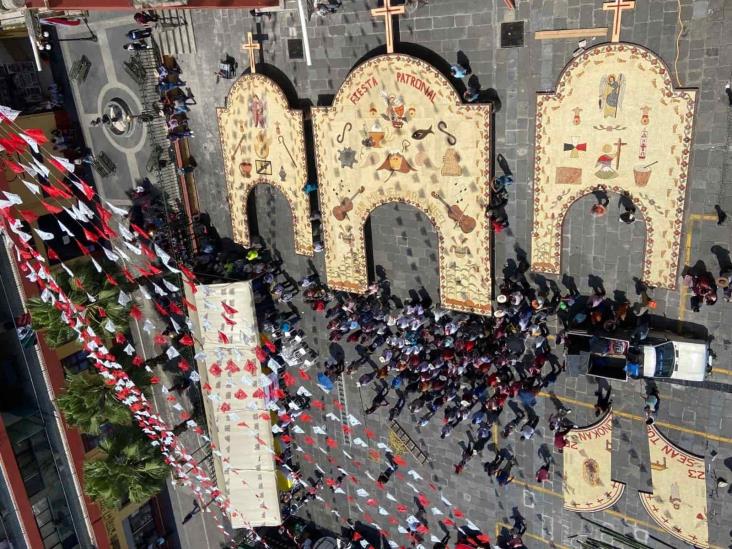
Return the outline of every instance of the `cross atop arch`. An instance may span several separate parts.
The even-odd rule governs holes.
[[[611,37],[611,42],[619,42],[621,29],[622,15],[623,11],[634,9],[635,5],[635,0],[611,0],[603,4],[603,11],[614,11],[613,27]]]
[[[251,73],[256,73],[256,60],[254,50],[259,50],[262,48],[258,42],[253,42],[253,36],[251,32],[247,32],[247,41],[241,47],[242,51],[247,51],[248,55]]]
[[[394,53],[393,32],[393,25],[392,16],[406,13],[404,5],[396,6],[391,6],[391,0],[383,0],[384,4],[382,8],[376,8],[371,10],[372,16],[379,17],[384,17],[385,21],[386,41],[386,47],[387,53]]]

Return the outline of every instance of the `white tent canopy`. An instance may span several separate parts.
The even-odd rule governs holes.
[[[209,396],[204,390],[204,402],[210,438],[221,455],[213,454],[218,485],[230,500],[230,519],[234,528],[281,525],[281,519],[276,482],[276,468],[270,419],[263,414],[268,411],[266,398],[254,396],[256,391],[269,395],[276,382],[264,375],[254,353],[258,332],[253,293],[250,281],[223,284],[199,285],[194,296],[188,291],[188,299],[194,303],[197,310],[190,312],[198,351],[203,351],[206,357],[198,360],[201,385],[208,383],[212,389]],[[226,369],[230,360],[239,369],[235,373]],[[220,343],[219,332],[226,335],[228,343]],[[238,311],[227,313],[221,302]],[[253,371],[247,371],[245,365],[249,362],[254,365]],[[221,410],[224,402],[231,407],[227,410]],[[224,317],[237,323],[231,327]],[[222,372],[216,376],[215,363]]]

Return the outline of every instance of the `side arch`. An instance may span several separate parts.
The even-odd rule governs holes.
[[[646,229],[645,234],[643,263],[644,271],[652,251],[652,246],[655,241],[654,238],[653,226],[648,217],[653,215],[648,206],[644,200],[623,188],[616,186],[608,186],[604,184],[594,184],[570,194],[566,199],[566,207],[560,209],[553,229],[557,237],[554,243],[553,255],[559,257],[560,265],[561,270],[562,235],[564,232],[564,224],[571,207],[578,201],[584,197],[598,191],[612,192],[618,194],[626,194],[638,211],[642,214]],[[541,266],[532,266],[532,269],[539,271]]]
[[[298,227],[297,223],[302,223],[301,219],[297,217],[296,213],[290,198],[281,185],[274,181],[265,179],[259,179],[246,185],[242,191],[244,199],[244,208],[247,209],[249,202],[252,198],[254,192],[257,187],[262,186],[270,187],[279,191],[284,198],[287,205],[295,235],[302,231],[310,229],[309,217],[307,227]],[[246,240],[251,243],[251,237],[249,223],[249,219],[240,230],[246,233]],[[296,252],[302,255],[309,255],[298,249],[298,240],[296,237],[294,240]]]
[[[292,214],[296,254],[313,255],[312,228],[310,218],[310,202],[303,188],[308,178],[304,133],[304,119],[302,111],[290,108],[288,98],[281,88],[270,78],[258,73],[241,75],[232,86],[226,100],[226,107],[217,109],[220,143],[223,156],[234,239],[245,246],[250,246],[250,234],[247,216],[247,200],[251,189],[260,184],[268,184],[280,190],[286,198]]]
[[[633,44],[613,43],[594,46],[567,64],[560,75],[554,92],[537,93],[533,195],[533,224],[531,248],[532,270],[560,275],[562,224],[566,212],[574,201],[597,188],[630,193],[646,221],[647,236],[641,278],[652,285],[672,289],[676,287],[696,100],[696,90],[674,87],[668,69],[662,59],[649,50]]]

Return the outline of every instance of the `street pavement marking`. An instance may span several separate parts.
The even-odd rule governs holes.
[[[528,532],[522,533],[522,537],[526,537],[558,549],[571,549],[566,546],[544,538],[544,537],[535,535]],[[495,535],[496,541],[500,534],[502,528],[506,528],[510,531],[512,528],[512,526],[506,523],[501,522],[497,522],[495,528]]]
[[[725,444],[732,445],[732,438],[725,437],[697,430],[684,427],[673,423],[661,421],[654,422],[658,426],[702,437],[706,439]],[[558,400],[590,409],[594,409],[594,405],[589,403],[566,397],[557,396]],[[645,423],[645,418],[635,414],[614,410],[613,414],[617,416],[636,421],[640,421]],[[541,391],[538,396],[550,399],[552,395]]]
[[[685,241],[683,265],[688,265],[691,254],[694,222],[699,221],[717,221],[717,216],[713,214],[691,214],[686,228],[687,232]],[[686,312],[686,304],[688,292],[688,288],[685,283],[682,283],[680,293],[680,298],[678,314],[679,327],[684,319]]]
[[[513,483],[524,487],[530,490],[542,493],[563,499],[563,494],[558,493],[537,484],[531,483],[514,478]]]
[[[714,367],[713,366],[712,372],[713,374],[717,374],[729,376],[732,376],[732,370],[725,369]]]

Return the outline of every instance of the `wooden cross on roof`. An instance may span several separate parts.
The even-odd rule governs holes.
[[[391,0],[383,0],[384,4],[382,8],[376,8],[371,10],[372,16],[379,17],[384,17],[385,21],[386,41],[386,47],[387,53],[394,53],[393,30],[393,25],[392,16],[406,13],[404,5],[396,6],[391,6]]]
[[[621,29],[622,12],[626,10],[634,9],[635,5],[635,0],[611,0],[603,4],[603,10],[608,11],[614,11],[613,27],[611,37],[611,42],[619,42]]]
[[[247,42],[242,45],[241,50],[243,51],[247,50],[248,52],[249,61],[251,73],[256,73],[256,60],[254,50],[259,50],[262,48],[258,42],[253,42],[253,37],[251,32],[247,32]]]

